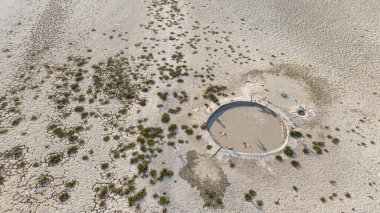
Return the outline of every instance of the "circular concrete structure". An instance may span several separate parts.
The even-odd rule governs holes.
[[[220,107],[214,112],[212,113],[207,122],[207,129],[213,139],[217,144],[225,149],[231,150],[235,152],[253,154],[261,154],[270,153],[280,149],[283,147],[287,136],[287,130],[285,125],[278,113],[275,112],[267,107],[255,102],[243,101],[239,101],[226,104]]]

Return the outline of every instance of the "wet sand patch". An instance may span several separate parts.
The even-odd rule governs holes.
[[[192,187],[196,187],[200,192],[200,196],[202,197],[205,206],[211,206],[215,208],[223,207],[223,202],[220,202],[224,195],[226,189],[230,184],[226,176],[223,171],[220,167],[216,159],[207,154],[200,154],[194,150],[186,153],[187,165],[180,169],[179,174],[180,177],[188,182]]]
[[[252,153],[257,154],[266,153],[278,149],[283,145],[284,139],[284,124],[279,115],[270,109],[258,103],[240,101],[242,102],[235,102],[222,106],[211,115],[207,123],[207,128],[213,138],[218,144],[224,148],[233,150],[239,152]]]

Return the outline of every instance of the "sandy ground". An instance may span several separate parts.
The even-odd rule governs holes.
[[[231,108],[228,108],[216,115],[215,120],[211,125],[210,130],[209,130],[211,134],[222,147],[233,150],[238,152],[253,153],[257,154],[270,152],[279,148],[284,144],[283,135],[283,122],[275,115],[258,107],[252,106],[239,106]]]
[[[170,0],[146,1],[128,0],[100,1],[49,0],[27,1],[0,0],[0,212],[269,212],[379,212],[380,150],[380,71],[380,2],[375,0],[365,1],[324,1],[244,0],[176,1]],[[247,96],[263,100],[285,113],[295,131],[303,132],[303,138],[289,138],[289,145],[294,152],[290,157],[280,152],[281,160],[274,155],[256,159],[237,158],[218,154],[214,157],[216,146],[209,149],[202,126],[217,105],[212,100],[213,95],[219,99]],[[225,86],[225,90],[212,92],[215,85]],[[299,108],[305,109],[305,117],[296,113]],[[244,195],[253,189],[257,194],[251,197]],[[161,132],[147,127],[161,128]]]

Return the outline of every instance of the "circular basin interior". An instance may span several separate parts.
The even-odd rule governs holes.
[[[258,103],[252,102],[238,101],[240,102],[233,102],[222,106],[215,111],[209,118],[207,122],[207,129],[210,133],[212,137],[218,144],[224,148],[239,152],[259,154],[266,153],[277,149],[283,146],[286,130],[284,124],[279,115],[270,109]]]

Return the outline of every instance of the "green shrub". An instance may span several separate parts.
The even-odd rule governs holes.
[[[246,194],[245,192],[245,196],[244,196],[246,201],[250,202],[251,200],[252,202],[252,197],[253,199],[256,195],[256,194],[255,190],[251,190],[253,189],[249,190]]]
[[[325,197],[321,197],[320,199],[322,203],[326,203],[326,198]]]
[[[303,134],[301,132],[297,131],[290,131],[290,136],[297,139],[303,137]]]
[[[207,99],[215,103],[215,104],[219,104],[219,98],[218,100],[217,96],[228,96],[223,91],[227,89],[225,86],[211,85],[204,91],[203,98]]]
[[[151,139],[153,139],[158,137],[159,138],[163,138],[163,134],[162,136],[163,130],[159,127],[149,127],[145,128],[141,126],[139,126],[140,134],[146,138]]]
[[[255,192],[257,191],[251,189],[251,191],[250,189],[248,193],[252,196],[250,197],[255,197],[257,193]]]
[[[1,128],[0,131],[0,135],[7,134],[9,130],[7,129]]]
[[[170,203],[169,199],[167,198],[169,197],[164,196],[160,196],[158,202],[160,205],[166,205]]]
[[[103,141],[108,142],[110,140],[110,136],[106,135],[108,136],[104,136],[103,139]]]
[[[22,118],[20,117],[15,119],[11,122],[12,127],[13,126],[18,126],[22,120]]]
[[[252,201],[252,197],[249,193],[245,193],[245,195],[244,196],[246,201],[248,202]]]
[[[54,153],[50,155],[47,162],[49,166],[50,165],[51,166],[56,165],[62,160],[62,156],[61,155],[57,153]]]
[[[157,174],[157,170],[153,169],[152,168],[149,172],[150,175],[154,178],[156,178]]]
[[[140,106],[146,106],[147,100],[145,99],[138,99],[137,102]]]
[[[318,146],[314,145],[313,148],[318,155],[319,155],[323,154],[323,150]]]
[[[166,168],[165,168],[161,170],[160,173],[159,177],[157,179],[161,181],[164,180],[165,177],[169,177],[173,176],[173,172]]]
[[[235,168],[235,163],[234,163],[230,160],[229,162],[230,168]]]
[[[169,109],[168,112],[172,114],[176,114],[181,111],[181,108],[180,107],[176,107],[176,109]]]
[[[161,118],[161,121],[164,123],[168,123],[170,121],[170,117],[169,114],[165,113],[164,113]]]
[[[57,137],[62,138],[66,137],[66,133],[62,128],[58,127],[56,128],[54,128],[53,132]]]
[[[101,163],[101,165],[100,166],[102,170],[105,170],[109,168],[109,164],[107,163]]]
[[[69,193],[65,191],[66,192],[63,192],[58,195],[58,199],[62,202],[63,202],[67,201],[70,197]]]
[[[341,141],[337,138],[335,138],[332,140],[332,144],[333,143],[336,145]]]
[[[74,109],[74,111],[79,113],[84,112],[84,107],[82,106],[76,106]]]
[[[0,154],[0,156],[5,158],[8,159],[12,158],[15,159],[19,159],[23,154],[23,148],[20,146],[16,146],[11,149],[4,152],[5,153]]]
[[[285,155],[289,157],[293,157],[294,153],[294,151],[292,150],[290,146],[286,146],[283,151]]]
[[[75,187],[76,186],[78,182],[75,180],[72,180],[65,182],[65,187],[70,189]]]
[[[97,192],[98,192],[97,195],[100,199],[105,199],[107,196],[109,192],[108,188],[107,186],[103,186],[101,187],[99,189],[99,187],[94,190]]]
[[[189,101],[189,98],[186,92],[184,91],[179,92],[181,93],[173,92],[173,97],[177,99],[178,101],[179,99],[180,104],[182,104]]]
[[[187,135],[192,135],[193,134],[193,130],[191,129],[186,129],[185,132]]]
[[[219,196],[217,196],[215,200],[217,204],[222,205],[223,203],[222,198]]]
[[[49,176],[45,175],[41,175],[38,179],[38,184],[41,186],[45,186],[49,183],[51,182],[51,178]]]
[[[346,198],[351,198],[351,194],[348,192],[347,192],[344,194]]]
[[[314,147],[312,147],[318,155],[324,154],[323,153],[322,147],[326,146],[324,145],[326,144],[322,141],[314,141],[312,142],[313,146]]]
[[[161,100],[166,101],[167,99],[168,93],[167,92],[163,93],[162,92],[158,92],[157,94],[160,98]]]
[[[312,144],[316,146],[323,147],[325,147],[325,142],[321,141],[313,141]]]
[[[292,160],[291,163],[294,167],[299,167],[300,165],[298,161],[294,160]]]
[[[144,187],[143,189],[142,189],[135,194],[128,197],[129,205],[131,206],[135,205],[135,203],[142,199],[146,196],[146,191]]]
[[[78,96],[78,101],[80,102],[84,102],[85,100],[85,95],[82,94]]]
[[[89,113],[87,112],[82,112],[81,114],[81,118],[84,119],[86,119],[88,117]]]
[[[78,146],[74,145],[70,146],[67,150],[67,153],[69,156],[73,154],[76,154],[78,150]]]
[[[263,201],[261,200],[256,200],[256,204],[260,207],[264,205]]]
[[[100,207],[104,207],[106,205],[106,201],[105,200],[101,200],[99,204]]]
[[[5,177],[0,174],[0,185],[3,185],[5,181]]]
[[[175,132],[178,128],[179,127],[175,124],[171,124],[168,128],[168,131],[171,132]]]
[[[139,163],[137,166],[139,174],[142,173],[146,173],[144,172],[148,171],[148,162],[146,161],[142,161],[144,162]]]
[[[77,132],[80,132],[84,130],[85,128],[84,127],[80,125],[81,126],[77,126],[73,129]]]
[[[311,152],[306,148],[304,148],[303,151],[304,154],[309,154]]]
[[[201,125],[201,129],[204,130],[206,130],[206,123],[205,123]]]
[[[20,162],[16,164],[17,169],[25,168],[25,167],[27,164],[27,162],[25,161],[20,161]]]

